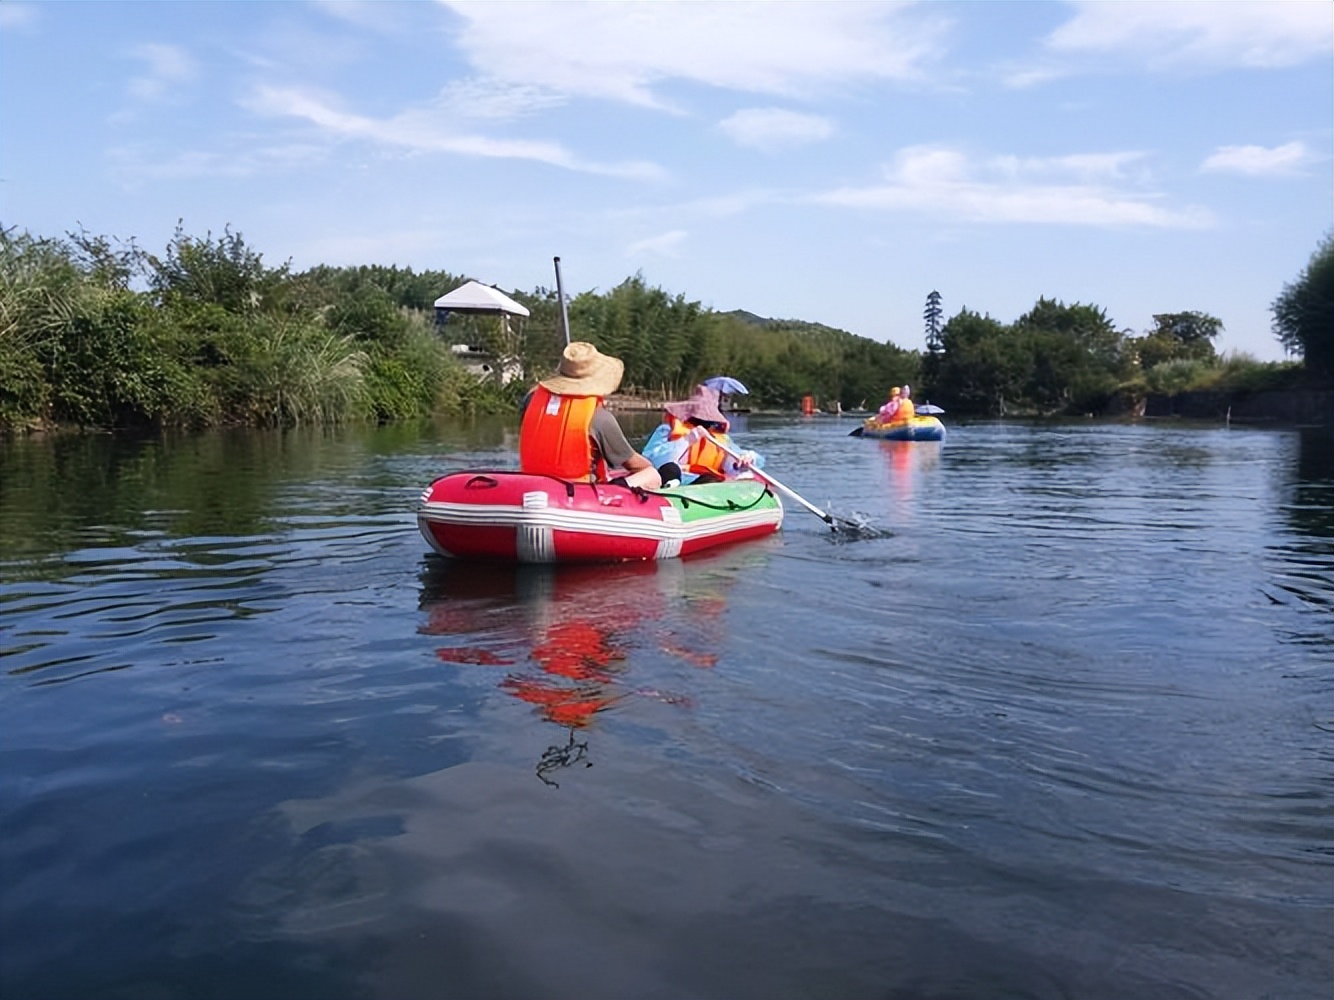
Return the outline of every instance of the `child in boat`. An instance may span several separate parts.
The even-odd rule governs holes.
[[[901,404],[901,388],[895,385],[890,392],[890,398],[879,410],[877,414],[877,423],[886,424],[893,422],[897,417]]]
[[[719,408],[719,393],[709,386],[699,385],[689,399],[665,404],[663,423],[656,428],[642,450],[642,454],[657,467],[665,484],[676,478],[683,484],[713,482],[747,476],[750,468],[762,468],[763,459],[753,451],[738,449],[728,435],[730,424]],[[739,453],[739,459],[734,458],[713,442],[718,442]]]
[[[902,388],[901,394],[899,400],[899,405],[895,420],[902,422],[906,422],[915,418],[915,407],[910,397],[911,387],[905,384]]]

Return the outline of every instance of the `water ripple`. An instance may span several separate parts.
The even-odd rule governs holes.
[[[7,933],[0,975],[29,995],[251,993],[300,967],[332,970],[305,995],[500,994],[498,968],[518,995],[542,995],[557,981],[584,995],[1316,997],[1334,975],[1327,929],[1334,906],[1334,550],[1324,466],[1294,434],[1151,426],[958,424],[944,448],[903,449],[847,437],[847,424],[758,419],[738,432],[802,495],[871,517],[876,533],[845,538],[792,504],[780,535],[703,558],[577,571],[480,567],[427,557],[411,513],[416,494],[450,459],[479,467],[513,461],[513,427],[190,439],[178,452],[153,441],[124,455],[119,478],[92,461],[102,491],[16,489],[7,465],[0,528],[12,539],[0,564],[0,919]],[[220,969],[244,968],[253,980],[217,985]]]

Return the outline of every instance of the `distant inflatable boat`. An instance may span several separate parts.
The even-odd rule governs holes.
[[[868,437],[887,440],[910,441],[944,441],[946,434],[945,427],[936,416],[916,416],[908,420],[883,424],[870,420],[864,422],[861,428],[853,432],[855,436]]]
[[[601,562],[667,559],[771,534],[781,527],[784,509],[774,493],[760,480],[748,479],[647,491],[604,483],[572,483],[557,478],[509,471],[463,471],[440,477],[423,492],[416,517],[423,537],[436,552],[458,558],[521,563]]]

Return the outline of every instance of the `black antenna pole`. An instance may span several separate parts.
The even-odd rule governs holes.
[[[560,303],[562,326],[566,344],[570,344],[570,329],[566,301],[563,289],[560,266],[560,258],[557,256],[553,258],[554,262],[558,297]]]

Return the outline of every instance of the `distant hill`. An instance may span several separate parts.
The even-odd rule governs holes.
[[[837,328],[833,328],[821,323],[802,320],[765,318],[744,310],[735,310],[727,312],[718,313],[718,315],[735,319],[740,322],[762,329],[790,331],[800,333],[817,333],[826,332],[866,340],[872,339]]]
[[[718,315],[734,318],[747,324],[759,327],[766,327],[774,325],[780,321],[765,318],[744,310],[737,310],[720,313]]]

